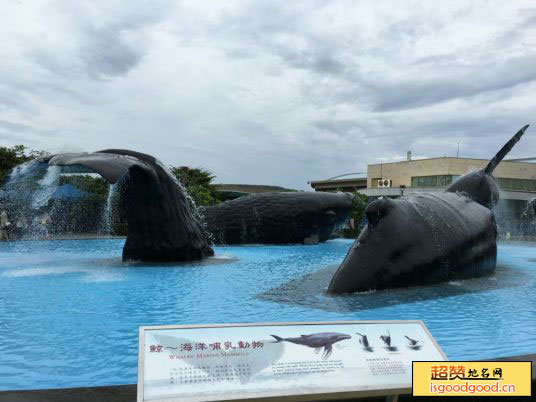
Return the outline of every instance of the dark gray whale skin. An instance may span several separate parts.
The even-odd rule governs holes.
[[[219,244],[280,244],[309,242],[314,243],[328,240],[334,229],[343,224],[350,217],[352,206],[352,195],[347,193],[301,192],[283,192],[279,193],[260,193],[242,197],[209,207],[201,208],[200,212],[204,219],[207,231],[212,234],[214,243]]]
[[[365,212],[369,222],[360,234],[331,280],[327,292],[331,294],[340,294],[390,288],[432,284],[452,280],[478,277],[492,274],[495,270],[497,250],[496,242],[497,230],[495,219],[491,208],[498,202],[499,190],[491,174],[496,166],[519,140],[528,126],[525,126],[506,144],[484,169],[464,175],[442,193],[432,193],[410,194],[395,200],[381,198],[369,204]]]
[[[127,210],[128,234],[123,250],[122,257],[124,261],[132,260],[162,262],[198,260],[214,254],[204,235],[202,225],[191,212],[184,192],[176,181],[155,157],[134,151],[118,149],[108,149],[96,153],[60,154],[47,157],[40,160],[51,165],[80,165],[85,166],[100,174],[112,184],[124,178],[125,193]]]

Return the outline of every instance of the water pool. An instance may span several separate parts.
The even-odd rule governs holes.
[[[138,329],[140,325],[274,321],[316,321],[370,319],[422,319],[428,327],[450,359],[479,359],[536,352],[536,245],[528,243],[500,244],[497,273],[491,277],[437,285],[330,298],[322,293],[334,269],[342,260],[352,241],[337,240],[314,246],[261,246],[215,247],[216,257],[204,262],[177,265],[163,264],[123,264],[120,257],[124,239],[29,241],[0,243],[0,390],[91,386],[136,383]]]

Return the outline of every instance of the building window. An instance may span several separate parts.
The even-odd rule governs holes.
[[[457,175],[437,175],[435,176],[419,176],[411,178],[411,187],[447,187],[457,180],[461,176]],[[495,178],[499,188],[503,190],[516,191],[536,192],[536,180],[525,179],[503,178],[497,177],[499,178]]]
[[[496,181],[499,187],[503,190],[519,191],[536,192],[536,180],[524,179],[505,178],[501,178],[497,177]]]
[[[411,182],[411,187],[444,187],[448,186],[454,182],[459,176],[447,175],[437,175],[433,176],[424,176],[412,177]]]

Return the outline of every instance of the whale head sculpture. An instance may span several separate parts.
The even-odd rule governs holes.
[[[197,260],[214,254],[206,239],[201,224],[191,212],[185,193],[178,182],[157,159],[150,155],[122,149],[108,149],[94,153],[78,153],[60,154],[44,157],[39,161],[58,166],[82,165],[98,173],[112,184],[124,180],[127,214],[128,234],[123,250],[123,260],[157,261],[184,261]]]
[[[367,206],[365,213],[369,223],[359,235],[329,284],[328,293],[337,294],[388,288],[422,285],[456,279],[467,278],[491,274],[495,270],[497,228],[491,208],[498,202],[499,190],[491,174],[497,165],[519,140],[528,126],[525,126],[510,139],[484,169],[462,176],[444,192],[411,194],[397,199],[380,198]]]

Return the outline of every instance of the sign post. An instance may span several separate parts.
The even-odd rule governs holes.
[[[169,401],[246,400],[252,398],[262,398],[268,400],[294,400],[331,399],[402,394],[411,392],[412,376],[412,361],[438,360],[443,362],[447,358],[421,321],[343,321],[339,322],[271,323],[140,327],[138,374],[138,401]]]

